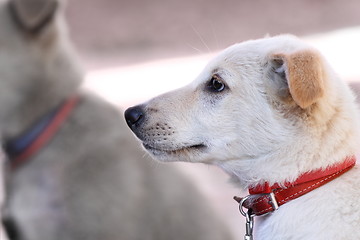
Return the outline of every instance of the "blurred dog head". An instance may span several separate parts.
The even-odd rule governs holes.
[[[30,110],[36,115],[36,109],[23,108],[30,105],[36,106],[38,102],[47,103],[50,96],[58,95],[70,90],[79,84],[78,78],[73,77],[80,75],[79,67],[74,60],[74,55],[67,38],[66,30],[61,12],[63,8],[61,1],[51,0],[0,0],[0,102],[1,106],[0,115],[0,121],[3,125],[4,137],[14,134],[14,130],[22,119],[12,119],[12,116],[18,115],[14,111],[22,111],[25,113]],[[68,78],[72,81],[63,81]],[[55,105],[52,102],[48,105]],[[56,91],[49,89],[58,89]]]

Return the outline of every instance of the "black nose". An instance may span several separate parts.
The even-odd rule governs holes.
[[[136,107],[131,107],[126,110],[124,114],[126,121],[129,127],[132,129],[142,121],[144,117],[144,111],[142,107],[140,106],[134,106]]]

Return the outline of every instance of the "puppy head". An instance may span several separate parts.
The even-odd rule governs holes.
[[[332,114],[333,104],[337,98],[333,93],[328,75],[329,69],[320,54],[293,36],[279,36],[277,37],[250,41],[235,45],[225,50],[212,60],[194,82],[182,88],[155,98],[144,104],[128,109],[125,114],[128,124],[149,152],[156,158],[163,161],[184,161],[210,163],[224,166],[229,162],[236,162],[244,171],[253,170],[255,163],[261,161],[270,156],[279,156],[284,153],[291,155],[289,151],[302,151],[310,138],[317,136],[319,130]],[[317,140],[311,145],[318,146]],[[275,162],[280,165],[284,163]]]

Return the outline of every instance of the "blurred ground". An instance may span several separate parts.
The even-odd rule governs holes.
[[[360,55],[360,0],[307,0],[297,1],[275,0],[271,1],[263,0],[181,0],[69,0],[67,11],[71,35],[85,64],[86,74],[86,87],[100,94],[113,103],[124,108],[166,91],[183,85],[193,80],[214,53],[234,43],[249,39],[262,37],[268,34],[291,33],[301,36],[320,49],[343,78],[352,83],[352,87],[360,93],[360,68],[358,59]],[[209,166],[190,164],[178,164],[181,169],[199,185],[208,198],[203,200],[213,202],[215,207],[227,219],[237,238],[241,238],[245,220],[239,215],[235,202],[231,199],[233,195],[242,195],[239,191],[226,182],[228,178],[219,169]]]
[[[360,26],[360,0],[304,0],[298,1],[276,0],[271,1],[263,0],[224,0],[220,1],[210,0],[154,0],[150,1],[144,0],[69,0],[68,16],[71,24],[72,35],[83,56],[88,60],[107,60],[111,57],[116,59],[118,63],[126,64],[161,58],[184,56],[218,50],[236,42],[265,36],[267,34],[291,33],[302,36],[354,26]]]

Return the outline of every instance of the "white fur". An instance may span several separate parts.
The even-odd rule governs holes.
[[[324,80],[324,94],[313,105],[306,109],[299,108],[294,101],[286,102],[281,101],[276,93],[277,87],[274,80],[269,77],[269,63],[273,54],[287,55],[306,50],[317,52],[296,37],[288,35],[282,35],[276,37],[250,41],[234,45],[222,52],[212,60],[194,82],[178,90],[159,96],[140,106],[144,113],[141,125],[133,126],[133,130],[153,156],[162,161],[181,161],[198,162],[218,165],[233,177],[243,189],[265,182],[278,183],[295,180],[300,174],[314,169],[325,168],[335,163],[343,161],[346,156],[353,155],[360,145],[360,122],[359,113],[354,101],[354,97],[349,88],[334,72],[324,58],[320,55]],[[360,191],[360,171],[357,165],[353,170],[319,189],[280,207],[278,211],[263,217],[256,217],[255,239],[314,239],[318,240],[341,239],[360,239],[360,207],[359,203]],[[228,87],[223,91],[216,93],[208,93],[206,86],[214,74],[218,74]],[[205,146],[200,149],[199,144]]]

